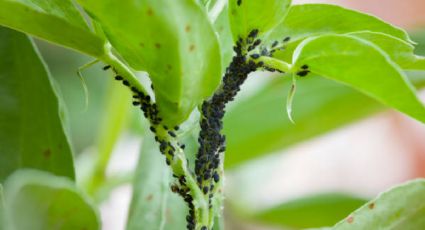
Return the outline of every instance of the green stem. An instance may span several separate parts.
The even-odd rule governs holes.
[[[106,44],[108,45],[105,45],[105,55],[99,58],[104,62],[109,64],[115,71],[115,72],[121,76],[130,83],[131,86],[135,87],[138,91],[144,93],[145,95],[149,95],[145,89],[141,83],[140,83],[135,75],[130,69],[127,65],[122,62],[112,53],[110,44]]]
[[[292,65],[283,61],[270,57],[266,56],[262,56],[255,60],[252,60],[258,63],[259,62],[263,62],[264,64],[264,66],[281,71],[281,72],[290,73],[292,72]]]
[[[176,137],[170,136],[167,130],[162,125],[153,123],[151,119],[147,117],[152,127],[156,132],[157,137],[161,140],[165,141],[171,145],[175,149],[174,156],[166,155],[167,161],[169,161],[172,172],[179,177],[184,176],[186,181],[186,185],[189,190],[189,192],[193,199],[193,203],[195,207],[195,215],[197,220],[196,230],[201,230],[202,226],[209,226],[209,215],[208,198],[205,198],[203,193],[197,184],[195,179],[189,169],[187,163],[187,159],[184,152],[180,146]],[[110,65],[116,73],[129,83],[133,87],[146,95],[148,94],[143,86],[137,79],[133,72],[122,62],[118,58],[114,56],[111,50],[111,46],[109,44],[105,46],[105,55],[99,58],[104,62]]]

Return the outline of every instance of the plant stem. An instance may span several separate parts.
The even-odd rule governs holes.
[[[172,187],[176,193],[180,194],[187,203],[191,211],[188,217],[194,224],[188,224],[188,228],[195,227],[199,230],[204,226],[208,226],[209,220],[209,216],[208,201],[205,197],[188,167],[187,163],[187,159],[181,146],[178,141],[173,129],[172,127],[169,128],[161,124],[162,118],[161,118],[156,104],[152,102],[150,97],[144,88],[137,79],[133,72],[122,62],[112,54],[110,45],[105,47],[106,53],[101,60],[109,64],[117,75],[115,79],[122,81],[134,94],[135,101],[132,103],[136,106],[139,106],[150,123],[150,129],[155,135],[155,139],[160,145],[160,151],[165,157],[167,165],[169,165],[175,178],[175,182]]]

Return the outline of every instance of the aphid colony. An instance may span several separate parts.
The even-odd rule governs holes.
[[[258,30],[252,30],[249,35],[247,40],[245,41],[249,44],[247,50],[247,54],[251,59],[256,60],[263,56],[272,57],[275,52],[280,50],[284,50],[285,48],[285,44],[290,41],[290,37],[286,37],[281,41],[274,41],[269,47],[265,45],[261,45],[262,41],[259,39],[254,40],[258,35]],[[257,62],[261,64],[260,65],[261,69],[271,72],[277,72],[284,73],[284,72],[278,69],[272,68],[265,65],[261,62]]]
[[[160,151],[165,156],[167,165],[171,165],[174,159],[174,155],[177,148],[184,149],[186,145],[173,142],[167,140],[175,138],[178,136],[174,133],[180,129],[177,125],[171,129],[165,125],[161,125],[162,118],[159,116],[159,112],[156,104],[152,101],[150,96],[139,91],[136,87],[132,86],[129,81],[124,79],[122,76],[118,75],[115,69],[112,70],[116,73],[115,79],[118,81],[122,81],[122,84],[130,88],[133,93],[133,106],[139,106],[143,112],[145,117],[150,121],[151,126],[150,131],[154,133],[156,142],[158,142]],[[177,179],[178,183],[172,185],[171,190],[181,196],[187,204],[189,208],[189,213],[186,218],[187,222],[187,229],[192,230],[196,229],[195,212],[195,208],[193,202],[193,198],[190,193],[190,190],[186,183],[186,179],[184,175],[178,175],[172,174]],[[102,69],[107,70],[111,68],[110,66],[106,66]],[[201,228],[207,230],[207,227],[204,226]],[[167,138],[167,134],[171,138]]]
[[[239,39],[234,49],[236,54],[228,68],[226,70],[221,87],[209,100],[204,102],[201,109],[202,118],[200,123],[201,129],[198,139],[199,147],[195,163],[195,172],[198,185],[209,198],[210,208],[214,193],[215,183],[219,182],[220,178],[218,170],[220,163],[222,153],[224,153],[226,146],[226,141],[225,136],[220,133],[223,127],[223,119],[225,112],[225,107],[227,103],[234,100],[234,98],[240,90],[240,86],[244,83],[247,78],[249,73],[253,72],[262,67],[264,63],[247,59],[247,49],[254,49],[261,44],[261,40],[257,39],[258,34],[258,30],[253,30],[245,40]]]
[[[262,56],[272,56],[275,51],[284,49],[283,45],[290,40],[289,36],[281,41],[274,41],[271,47],[261,46],[262,41],[257,39],[259,31],[255,29],[251,31],[246,39],[239,38],[234,48],[235,54],[231,63],[226,70],[221,86],[214,94],[211,98],[203,103],[201,109],[201,119],[200,124],[201,130],[198,138],[199,148],[196,156],[195,165],[195,173],[197,185],[209,200],[209,208],[212,209],[212,198],[214,197],[216,185],[220,180],[219,168],[222,155],[226,149],[226,137],[221,133],[226,104],[234,99],[238,92],[250,73],[259,69],[263,69],[274,72],[278,70],[265,66],[262,61],[256,61]],[[115,73],[115,79],[122,82],[122,84],[130,88],[133,93],[133,105],[139,107],[143,112],[145,117],[149,120],[151,125],[150,129],[155,135],[155,139],[159,144],[160,151],[166,158],[167,165],[172,165],[174,161],[174,155],[178,149],[184,149],[185,145],[174,141],[177,136],[175,132],[179,130],[178,126],[170,128],[165,125],[161,125],[162,119],[159,115],[157,105],[152,101],[150,96],[140,91],[121,76],[113,69]],[[184,175],[180,175],[172,174],[176,181],[171,187],[172,192],[179,194],[187,204],[189,208],[189,213],[186,217],[187,223],[187,229],[192,230],[196,229],[196,221],[194,201]],[[308,66],[304,65],[301,70],[297,74],[300,76],[305,76],[309,73]],[[208,230],[207,226],[202,226],[200,230]],[[106,66],[102,69],[107,70],[112,66]],[[241,4],[241,0],[237,4]]]

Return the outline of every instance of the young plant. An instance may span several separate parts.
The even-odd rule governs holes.
[[[414,54],[414,44],[406,32],[375,17],[335,6],[321,4],[291,5],[291,0],[203,0],[77,0],[79,5],[70,0],[0,0],[0,25],[82,52],[104,63],[104,70],[112,73],[114,78],[132,93],[134,105],[146,119],[165,163],[161,169],[144,164],[142,173],[172,173],[173,179],[166,185],[184,200],[187,206],[186,229],[202,230],[217,229],[217,219],[222,218],[224,174],[224,157],[226,149],[226,137],[222,132],[227,104],[234,100],[249,75],[257,71],[275,72],[284,77],[293,79],[287,102],[287,110],[291,120],[292,100],[298,79],[322,77],[342,83],[367,95],[420,121],[425,123],[425,107],[417,98],[415,91],[403,70],[425,70],[425,59]],[[16,229],[29,229],[20,223],[38,223],[30,229],[56,229],[54,223],[58,223],[67,209],[77,208],[88,213],[82,220],[77,218],[62,224],[60,229],[99,229],[99,224],[94,210],[75,187],[72,155],[61,125],[55,95],[49,81],[49,76],[31,42],[21,34],[1,28],[0,95],[24,101],[18,106],[41,114],[21,112],[15,107],[4,107],[0,119],[6,126],[0,132],[0,140],[2,144],[0,178],[5,185],[4,225]],[[200,114],[197,150],[193,162],[180,136],[182,127],[194,111]],[[26,205],[37,208],[52,193],[64,193],[79,201],[56,209],[58,215],[49,216],[52,207],[47,207],[35,217],[25,210]],[[158,221],[158,226],[137,226],[140,212],[130,212],[129,229],[163,229],[165,220]],[[136,76],[137,71],[146,71],[151,81],[151,94]],[[23,84],[27,77],[38,78],[32,81],[40,85]],[[15,131],[14,123],[22,124],[23,129]],[[21,221],[17,217],[22,211],[27,222]],[[34,168],[45,172],[23,170],[19,168]],[[33,115],[40,122],[27,122]],[[343,222],[334,229],[345,229]],[[57,200],[59,206],[68,201]],[[34,157],[33,153],[44,153]],[[28,200],[28,204],[17,201]],[[29,188],[37,191],[29,193]],[[47,134],[39,135],[40,130]],[[4,121],[15,121],[8,124]]]

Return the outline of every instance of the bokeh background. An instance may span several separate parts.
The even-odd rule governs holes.
[[[372,101],[349,90],[340,92],[341,88],[334,85],[322,85],[314,80],[299,81],[299,89],[294,102],[294,117],[296,124],[291,124],[286,115],[285,104],[289,81],[262,73],[250,77],[237,101],[230,105],[225,125],[229,140],[226,187],[226,229],[286,229],[296,229],[312,223],[332,222],[335,216],[344,217],[354,207],[395,185],[413,178],[425,177],[425,126],[397,112],[386,110]],[[125,226],[132,189],[130,185],[142,143],[138,136],[146,131],[145,124],[137,110],[131,108],[127,95],[98,64],[82,72],[89,92],[87,106],[83,85],[76,73],[78,68],[91,60],[77,53],[39,41],[39,47],[59,87],[68,111],[67,125],[70,130],[72,144],[77,156],[77,167],[81,185],[100,204],[104,230],[122,230]],[[339,0],[319,1],[301,0],[294,3],[320,2],[336,4],[376,15],[409,31],[414,41],[418,42],[417,53],[425,56],[425,0]],[[343,206],[329,216],[329,221],[324,217],[316,221],[318,213],[335,204]],[[301,199],[318,199],[314,206],[307,209],[291,202]],[[321,93],[327,96],[330,92],[348,99],[343,102],[330,98],[321,99],[315,96]],[[323,106],[320,116],[303,111],[303,105],[312,108]],[[107,174],[98,176],[93,169],[107,168]],[[340,203],[333,198],[338,197],[343,201],[345,196],[350,196],[350,203]],[[303,221],[298,219],[297,210],[304,210]],[[100,177],[97,184],[86,184],[94,177]],[[123,111],[112,119],[108,115],[117,111]],[[423,77],[424,73],[412,73],[408,75]],[[105,132],[106,128],[117,130],[112,134]],[[425,102],[425,90],[420,94]],[[331,124],[337,115],[341,119]],[[266,147],[259,143],[269,143]]]

